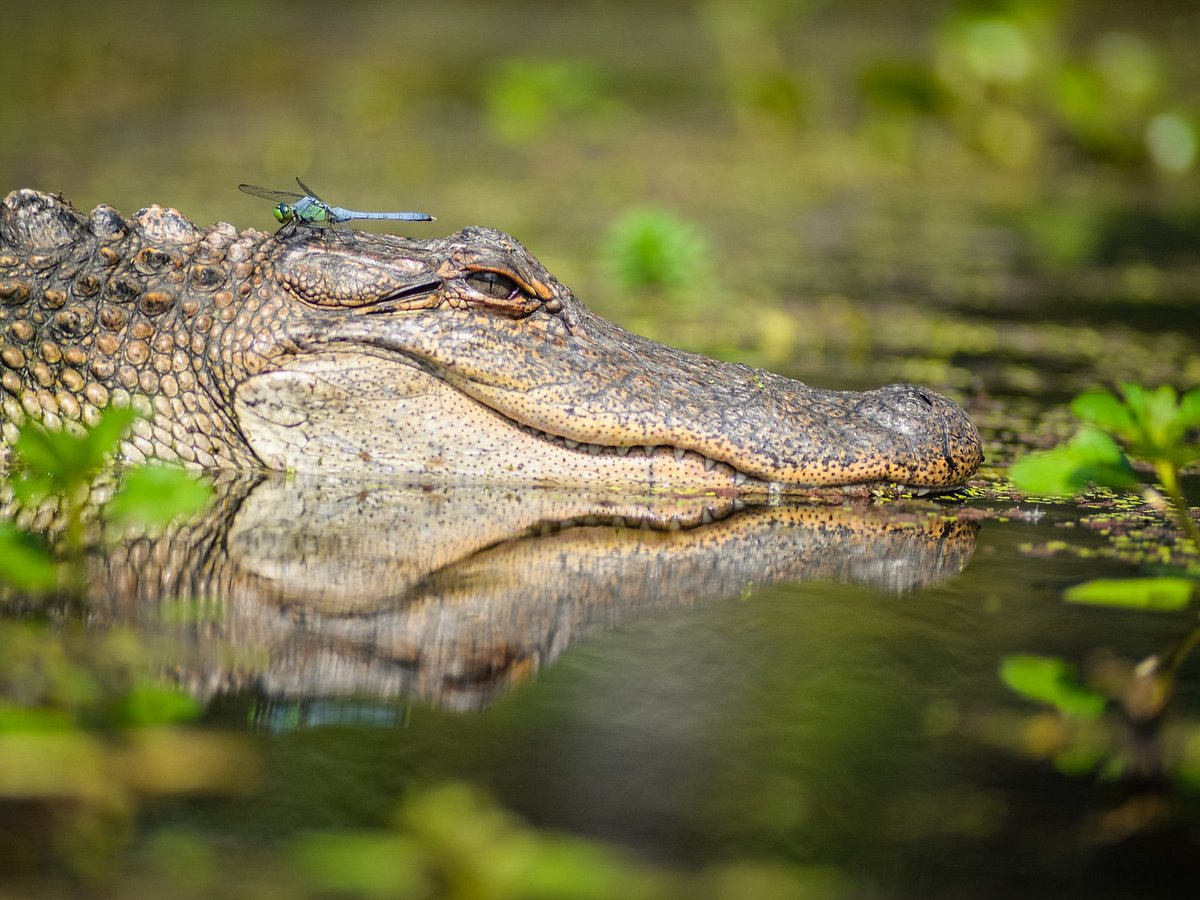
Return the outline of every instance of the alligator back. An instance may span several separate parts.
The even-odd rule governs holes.
[[[129,221],[105,204],[85,216],[61,198],[30,190],[11,192],[0,206],[0,434],[10,445],[22,424],[32,419],[51,429],[77,430],[94,423],[106,406],[136,406],[147,416],[137,422],[123,451],[134,460],[153,456],[213,466],[254,463],[228,412],[227,388],[210,362],[238,353],[229,327],[245,310],[254,256],[267,236],[221,223],[202,231],[176,210],[150,206]]]

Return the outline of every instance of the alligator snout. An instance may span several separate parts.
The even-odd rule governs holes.
[[[857,409],[860,415],[880,428],[885,434],[875,439],[881,454],[890,440],[895,480],[908,486],[933,487],[957,485],[974,473],[983,460],[982,443],[979,433],[963,409],[948,398],[920,386],[901,383],[862,393]]]

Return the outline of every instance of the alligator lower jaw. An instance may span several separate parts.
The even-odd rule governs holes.
[[[656,489],[723,493],[767,492],[771,485],[692,451],[664,446],[611,447],[575,442],[517,422],[484,405],[413,365],[354,351],[332,350],[290,359],[282,368],[247,379],[236,390],[234,403],[240,429],[259,458],[270,468],[301,471],[347,470],[490,480],[517,479],[533,483],[602,485],[618,489]]]

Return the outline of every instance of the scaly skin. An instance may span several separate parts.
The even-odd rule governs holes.
[[[7,195],[0,209],[0,431],[6,444],[30,417],[56,429],[91,423],[108,404],[134,404],[148,413],[123,448],[129,459],[177,459],[204,467],[328,468],[438,474],[460,477],[723,491],[889,482],[928,489],[954,486],[973,473],[982,460],[980,436],[961,408],[935,393],[905,384],[862,393],[822,391],[774,374],[665,347],[596,317],[513,239],[492,229],[474,228],[433,240],[299,228],[274,236],[221,223],[201,230],[175,210],[152,207],[127,220],[105,205],[85,217],[63,199],[24,189]]]

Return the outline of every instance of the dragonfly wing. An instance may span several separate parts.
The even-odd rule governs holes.
[[[313,190],[303,183],[299,177],[296,178],[297,183],[304,192],[306,196],[310,197],[327,207],[328,205]]]
[[[302,199],[303,195],[292,192],[286,192],[268,189],[248,184],[239,184],[238,187],[241,192],[252,196],[277,202],[293,203],[298,200]]]

